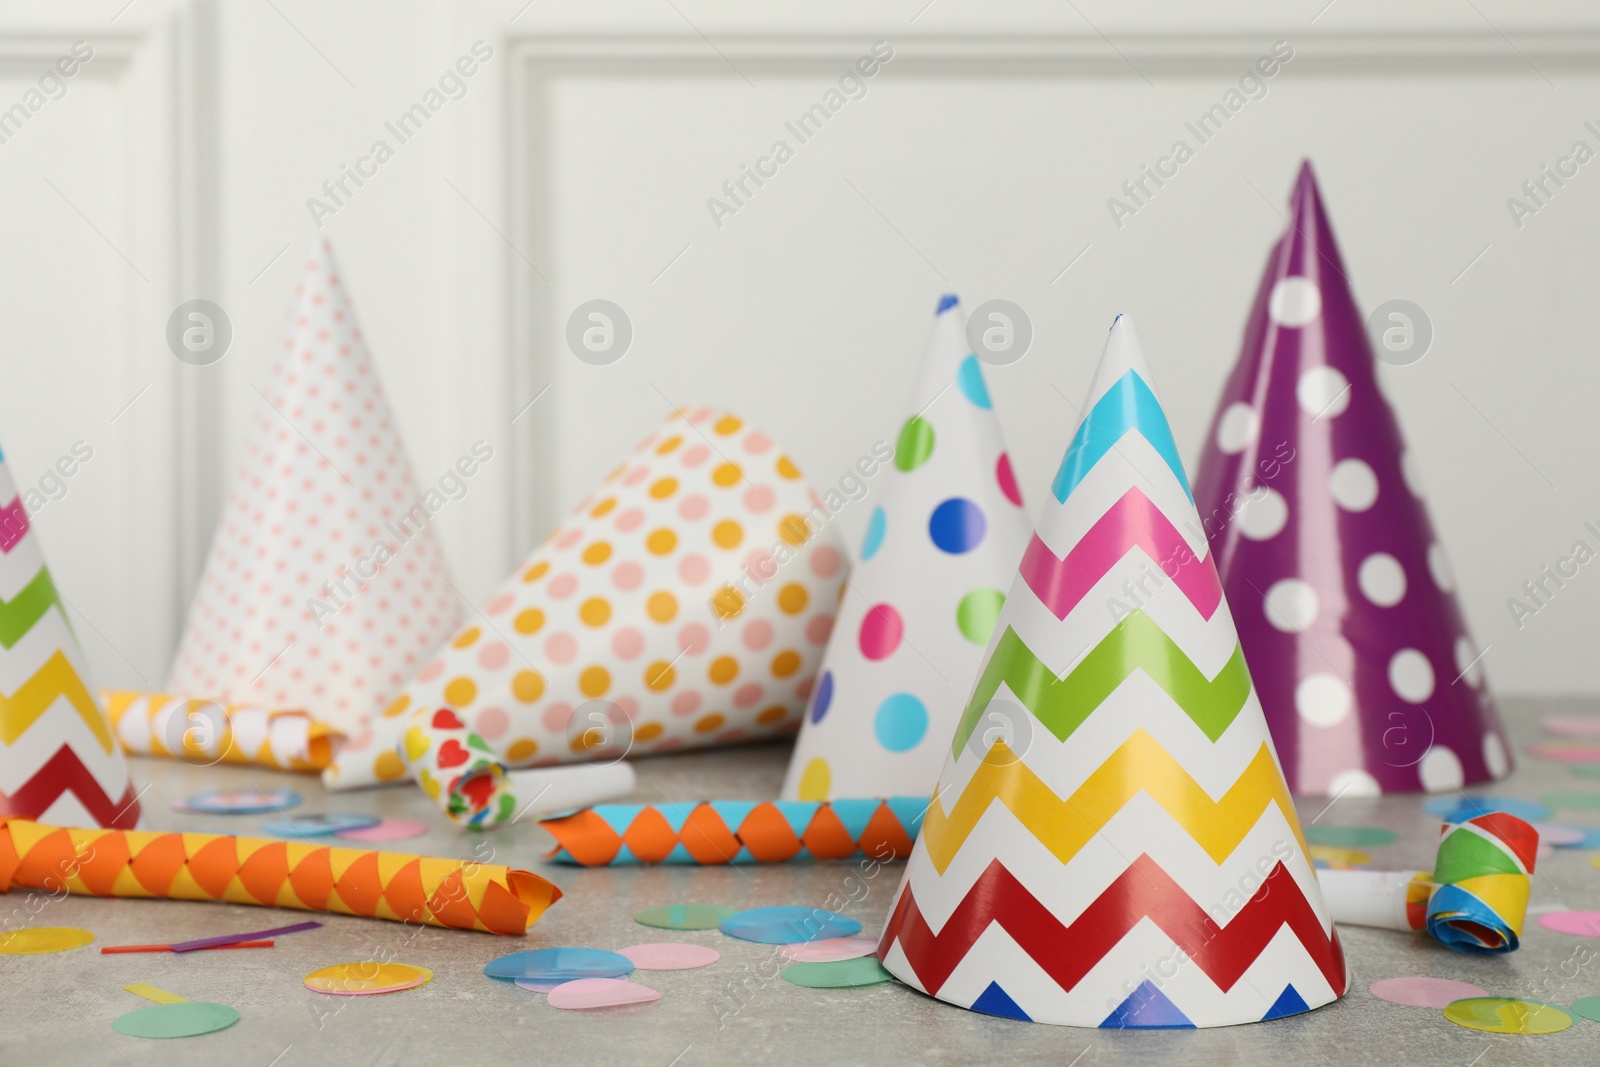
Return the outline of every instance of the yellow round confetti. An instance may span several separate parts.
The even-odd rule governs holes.
[[[667,591],[661,591],[651,595],[648,599],[646,605],[647,612],[652,619],[659,623],[668,623],[675,617],[678,610],[677,598]]]
[[[802,777],[799,788],[799,800],[823,801],[828,799],[831,783],[831,770],[827,761],[821,757],[815,757],[808,763]]]
[[[737,432],[744,424],[736,417],[729,415],[723,417],[713,424],[713,429],[717,434],[726,436]]]
[[[600,518],[604,516],[614,509],[618,500],[614,497],[608,497],[596,504],[590,513],[591,517],[596,518]]]
[[[731,520],[725,520],[718,523],[713,527],[712,534],[713,541],[719,546],[725,549],[733,549],[739,545],[743,536],[743,530],[738,522]]]
[[[541,561],[528,569],[522,576],[522,582],[529,583],[536,581],[547,573],[550,568],[548,561]]]
[[[664,440],[657,447],[656,452],[663,455],[671,452],[681,445],[682,441],[682,437],[678,435],[674,435]]]
[[[799,668],[801,664],[801,658],[798,653],[792,650],[784,650],[773,658],[771,669],[774,676],[781,678],[786,678],[794,674]]]
[[[463,676],[455,678],[445,687],[444,694],[446,703],[454,707],[463,707],[472,703],[476,696],[476,685],[472,680]]]
[[[612,548],[609,543],[602,541],[596,541],[586,547],[582,556],[584,562],[590,565],[599,565],[609,559],[612,553]]]
[[[401,695],[388,706],[383,713],[385,717],[396,717],[404,713],[410,705],[410,699],[409,695]]]
[[[515,617],[513,625],[518,632],[527,635],[535,633],[543,626],[545,619],[544,613],[536,608],[530,608],[521,612]]]
[[[797,466],[786,456],[780,456],[777,461],[775,469],[779,475],[787,479],[794,480],[801,478],[801,473]]]
[[[787,614],[794,615],[798,614],[806,608],[809,599],[806,589],[797,583],[786,584],[779,592],[777,598],[780,609]]]
[[[470,647],[479,638],[481,631],[479,627],[472,626],[461,632],[455,639],[453,643],[454,647],[460,649]]]
[[[94,934],[84,929],[56,927],[24,928],[0,935],[0,955],[25,955],[57,953],[81,947],[94,941]]]
[[[714,484],[721,487],[730,487],[736,484],[742,477],[742,472],[736,464],[730,463],[723,463],[714,469],[711,477]]]
[[[738,662],[731,656],[721,656],[712,661],[708,669],[708,677],[714,684],[724,685],[734,680],[738,674]]]
[[[634,732],[634,739],[638,742],[649,742],[663,733],[664,728],[660,722],[651,722],[640,725]]]
[[[595,665],[584,669],[579,676],[579,688],[582,693],[591,698],[597,698],[603,695],[610,687],[610,676],[608,671],[602,666]]]
[[[644,671],[644,680],[648,688],[657,692],[664,691],[671,687],[675,679],[675,668],[669,663],[665,661],[655,661]]]
[[[584,601],[579,610],[579,615],[583,622],[592,627],[599,627],[605,625],[610,619],[612,612],[611,605],[603,598],[595,597]]]
[[[726,721],[725,716],[719,713],[713,713],[700,718],[694,725],[695,732],[704,734],[712,732],[722,727]]]
[[[512,684],[513,695],[520,701],[524,703],[533,703],[543,694],[545,687],[545,681],[539,672],[530,669],[520,671],[513,677]]]
[[[736,589],[730,586],[725,586],[712,597],[711,606],[721,620],[727,620],[735,617],[743,610],[745,603],[743,595]]]
[[[1569,1028],[1575,1021],[1571,1014],[1557,1006],[1535,1001],[1510,998],[1484,997],[1455,1001],[1442,1010],[1446,1019],[1462,1027],[1485,1032],[1530,1035],[1555,1033]]]
[[[797,547],[804,545],[812,536],[808,522],[802,515],[791,513],[779,521],[778,531],[783,540],[789,545]]]
[[[535,740],[528,738],[522,738],[513,742],[507,749],[507,757],[509,761],[518,762],[530,759],[538,752],[539,745]]]
[[[675,478],[665,477],[653,483],[649,490],[650,496],[656,499],[664,499],[670,496],[676,491],[678,484]]]
[[[379,781],[394,781],[404,776],[406,769],[404,762],[396,751],[392,748],[381,751],[376,757],[374,763],[374,772]]]
[[[370,995],[394,992],[417,987],[431,981],[434,972],[425,968],[402,963],[360,962],[332,965],[312,972],[303,979],[305,987],[315,992],[338,995]]]
[[[647,548],[653,553],[659,555],[665,555],[673,551],[677,544],[677,535],[669,528],[658,528],[650,533],[646,540]]]

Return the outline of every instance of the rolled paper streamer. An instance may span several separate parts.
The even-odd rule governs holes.
[[[518,811],[537,816],[572,811],[632,793],[637,783],[637,776],[631,764],[620,762],[609,764],[576,765],[523,770],[505,771],[506,788],[522,801]]]
[[[274,709],[166,694],[131,691],[103,691],[101,695],[122,750],[131,754],[172,757],[200,763],[218,762],[255,765],[293,771],[316,772],[328,767],[345,733],[300,709]]]
[[[65,828],[14,818],[0,821],[0,891],[18,887],[108,897],[136,897],[218,901],[322,911],[508,935],[523,935],[562,894],[555,885],[530,872],[471,861],[224,835]]]
[[[1500,811],[1443,827],[1437,861],[1433,872],[1320,871],[1319,878],[1332,916],[1336,922],[1408,931],[1424,931],[1451,949],[1467,953],[1494,954],[1516,950],[1525,920],[1538,840],[1537,830],[1525,821]]]
[[[546,858],[587,866],[666,863],[711,865],[841,859],[863,854],[882,861],[908,857],[929,804],[926,797],[892,797],[888,798],[841,798],[830,802],[717,800],[680,804],[602,805],[540,823],[559,843]]]

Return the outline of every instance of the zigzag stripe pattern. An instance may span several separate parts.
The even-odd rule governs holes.
[[[30,528],[29,516],[18,495],[10,503],[0,507],[0,552],[7,554],[25,537]]]
[[[1215,741],[1236,718],[1253,689],[1241,647],[1237,646],[1217,677],[1208,679],[1182,650],[1142,609],[1135,609],[1064,678],[1058,678],[1009,626],[998,642],[965,709],[951,751],[961,752],[1002,683],[1058,739],[1065,741],[1131,674],[1141,670],[1163,688],[1210,740]]]
[[[1275,803],[1294,831],[1303,856],[1307,847],[1297,822],[1293,802],[1270,748],[1264,742],[1245,770],[1219,800],[1214,801],[1178,761],[1147,732],[1139,728],[1070,797],[1059,798],[1002,740],[995,743],[948,813],[936,795],[925,819],[923,839],[935,868],[943,874],[991,805],[999,801],[1063,864],[1067,863],[1131,801],[1142,793],[1150,795],[1219,864],[1228,857],[1256,825],[1268,806]]]
[[[0,644],[9,651],[39,621],[52,605],[61,610],[59,596],[47,568],[41,567],[35,577],[10,601],[0,600]]]
[[[0,741],[8,745],[14,742],[60,699],[65,698],[89,726],[106,753],[114,752],[114,743],[105,717],[64,653],[58,649],[47,660],[44,665],[11,696],[0,695]]]
[[[1078,428],[1052,486],[1052,492],[1058,502],[1064,503],[1084,477],[1125,434],[1137,430],[1162,457],[1192,504],[1193,496],[1171,431],[1162,409],[1152,390],[1137,371],[1130,369],[1101,397]]]
[[[1129,490],[1062,559],[1057,557],[1035,533],[1021,562],[1020,575],[1037,597],[1059,619],[1064,620],[1090,590],[1135,547],[1140,548],[1185,595],[1205,620],[1209,620],[1222,600],[1222,590],[1214,567],[1205,556],[1198,556],[1165,515],[1137,487]]]
[[[897,940],[922,987],[935,996],[989,925],[997,924],[1064,990],[1070,990],[1143,919],[1151,919],[1223,992],[1229,991],[1284,926],[1300,941],[1332,989],[1345,989],[1346,973],[1337,932],[1327,932],[1286,867],[1278,863],[1255,896],[1222,927],[1149,856],[1142,854],[1070,925],[1063,925],[998,859],[989,864],[937,934],[926,922],[909,885],[897,903],[880,944],[879,955],[884,958]]]
[[[139,811],[136,795],[130,782],[121,799],[113,801],[70,747],[64,744],[29,780],[11,794],[0,792],[0,817],[29,816],[47,811],[64,794],[72,794],[100,826],[132,830],[138,821]]]

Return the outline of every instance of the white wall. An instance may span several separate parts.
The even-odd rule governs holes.
[[[496,463],[440,521],[462,588],[478,596],[675,403],[726,403],[768,428],[817,481],[831,480],[894,425],[938,293],[1014,300],[1030,313],[1037,333],[1029,356],[990,375],[1026,494],[1040,500],[1067,439],[1106,325],[1118,310],[1136,315],[1180,440],[1195,458],[1300,157],[1314,158],[1360,301],[1406,297],[1428,310],[1438,338],[1422,363],[1383,372],[1420,463],[1494,681],[1503,692],[1600,691],[1600,662],[1586,651],[1600,617],[1600,579],[1585,572],[1519,631],[1504,602],[1600,517],[1593,470],[1600,370],[1587,295],[1600,281],[1589,240],[1600,220],[1600,162],[1518,230],[1504,205],[1520,184],[1600,123],[1600,19],[1578,4],[1503,4],[1235,3],[1203,16],[1182,4],[880,4],[619,3],[242,0],[112,3],[22,3],[0,12],[0,103],[16,98],[50,49],[78,38],[105,42],[103,76],[79,79],[0,151],[0,189],[8,195],[0,286],[11,341],[1,354],[0,439],[21,482],[78,439],[93,440],[97,456],[37,520],[100,677],[117,682],[159,681],[294,280],[301,251],[317,232],[304,201],[358,156],[478,38],[496,55],[337,215],[325,220],[422,480],[431,480],[478,437],[496,444]],[[1104,202],[1277,39],[1292,43],[1296,58],[1136,216],[1115,228]],[[896,58],[734,217],[716,227],[704,203],[879,38],[893,43]],[[235,348],[213,369],[177,368],[159,333],[170,306],[193,294],[218,300],[234,321]],[[579,363],[561,340],[568,311],[596,296],[622,304],[635,326],[634,348],[608,368]],[[148,380],[153,387],[113,424],[110,416]],[[863,510],[840,519],[852,540]]]

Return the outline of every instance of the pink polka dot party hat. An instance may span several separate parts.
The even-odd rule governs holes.
[[[1483,648],[1470,637],[1457,601],[1455,573],[1430,521],[1415,464],[1376,374],[1375,356],[1309,162],[1305,163],[1291,197],[1289,228],[1271,253],[1246,330],[1241,355],[1224,389],[1205,444],[1196,485],[1196,500],[1280,756],[1294,792],[1307,795],[1376,796],[1383,792],[1448,791],[1508,774],[1510,746],[1484,679]]]
[[[938,303],[931,340],[897,438],[867,463],[884,471],[861,470],[882,479],[816,688],[813,692],[781,793],[787,799],[929,795],[1027,539],[1029,524],[978,357],[972,353],[965,336],[965,316],[953,295]]]
[[[171,670],[167,690],[184,696],[307,711],[352,737],[333,775],[348,786],[404,774],[393,749],[397,731],[375,718],[455,626],[461,609],[430,521],[445,497],[419,489],[331,248],[319,237],[308,251],[280,352],[266,380]],[[373,742],[373,731],[388,726],[388,746]]]
[[[1209,1027],[1276,1019],[1330,1004],[1348,987],[1344,960],[1193,503],[1183,466],[1131,321],[1122,315],[1113,325],[1083,413],[1019,565],[953,739],[879,945],[882,962],[896,977],[942,1000],[986,1014],[1057,1024],[1124,1029]],[[1146,590],[1141,604],[1127,604],[1129,587]]]
[[[485,828],[511,821],[537,796],[520,796],[515,769],[561,763],[594,762],[794,734],[812,690],[845,580],[845,558],[832,519],[849,501],[836,487],[819,496],[771,437],[732,414],[701,408],[678,412],[644,441],[491,595],[385,713],[406,726],[400,749],[420,785],[454,821]]]

